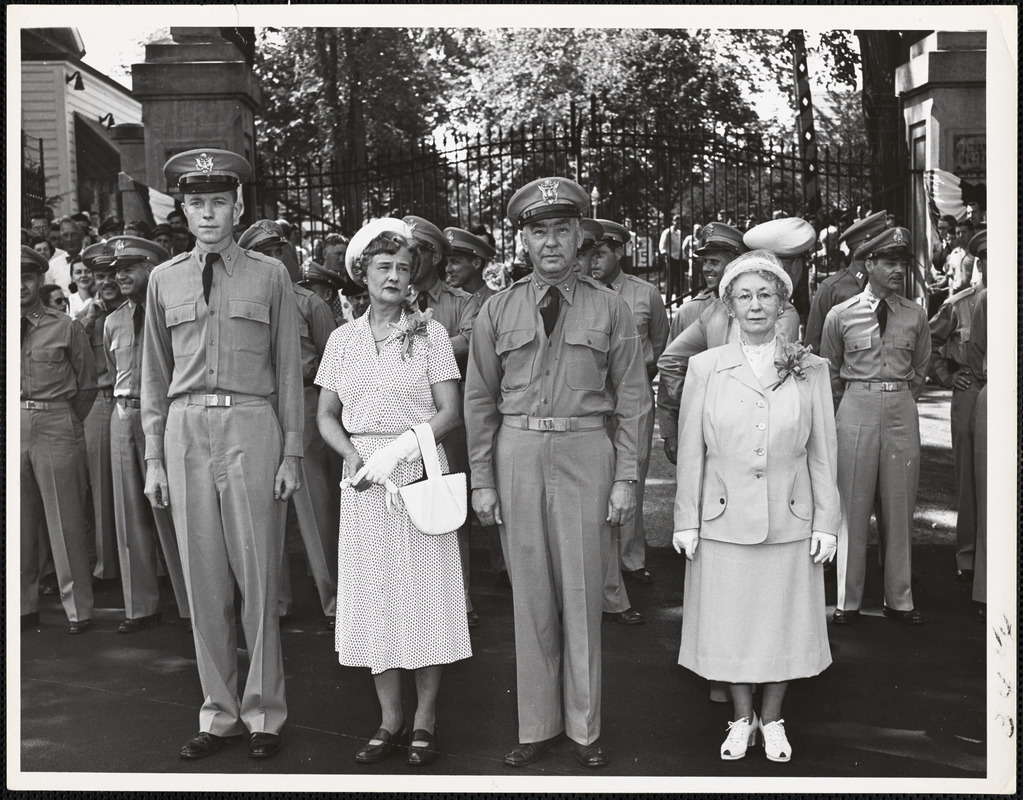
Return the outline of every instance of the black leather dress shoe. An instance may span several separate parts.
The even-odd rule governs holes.
[[[407,759],[407,764],[413,766],[426,766],[435,760],[437,754],[436,735],[424,729],[416,729],[412,732]]]
[[[80,620],[75,622],[71,622],[68,629],[68,633],[74,635],[84,633],[93,628],[93,622],[90,618],[86,620]]]
[[[474,611],[467,611],[467,624],[468,628],[473,629],[480,627],[480,618],[478,614]]]
[[[644,619],[641,613],[633,608],[622,612],[603,612],[603,618],[623,625],[638,625],[644,623]]]
[[[31,612],[21,615],[21,630],[23,631],[36,628],[40,625],[39,611]]]
[[[140,631],[157,622],[161,619],[161,615],[159,611],[155,614],[132,619],[126,619],[121,622],[117,630],[118,633],[132,633]]]
[[[193,760],[204,758],[217,752],[224,744],[237,738],[236,736],[226,737],[217,736],[207,732],[201,732],[181,746],[179,756],[184,759]]]
[[[357,762],[363,764],[370,764],[379,762],[396,750],[403,741],[406,735],[404,727],[397,733],[393,734],[383,728],[378,729],[370,741],[359,750],[355,757]]]
[[[859,617],[859,610],[846,610],[836,609],[832,616],[832,622],[837,625],[850,625],[857,621]]]
[[[336,626],[336,617],[333,616],[325,617],[324,628],[330,630],[334,630]]]
[[[607,750],[600,744],[599,740],[587,745],[575,743],[573,749],[576,760],[584,767],[593,769],[603,767],[608,765],[610,760]]]
[[[957,569],[955,576],[956,582],[965,583],[972,583],[974,579],[974,570],[970,569]]]
[[[503,762],[506,766],[515,767],[525,767],[536,763],[546,751],[550,749],[559,738],[560,734],[549,739],[536,742],[518,744],[508,753],[504,757]]]
[[[249,757],[255,759],[267,759],[272,757],[278,753],[282,746],[280,735],[263,732],[256,732],[251,734],[249,744]]]
[[[897,610],[884,607],[883,612],[885,617],[905,624],[916,625],[923,624],[925,620],[924,616],[914,608],[909,610]]]
[[[47,596],[55,596],[59,593],[59,589],[57,583],[53,582],[40,583],[39,591],[40,595]]]
[[[653,580],[651,573],[644,568],[641,568],[633,571],[623,571],[623,576],[632,581],[641,584],[650,584]]]
[[[977,620],[982,622],[986,621],[986,603],[982,603],[978,602],[975,614]]]

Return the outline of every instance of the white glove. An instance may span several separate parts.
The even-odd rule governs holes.
[[[813,531],[811,539],[810,554],[813,559],[814,563],[818,563],[829,562],[833,560],[837,552],[837,535],[817,531]]]
[[[692,562],[698,546],[699,538],[699,533],[697,529],[687,529],[689,530],[673,531],[672,544],[677,553],[681,554],[684,550],[687,559]]]
[[[390,443],[376,450],[369,458],[364,465],[351,479],[351,484],[358,489],[361,482],[365,480],[375,484],[384,485],[396,467],[399,461],[411,461],[421,456],[417,437],[411,429],[403,433]]]

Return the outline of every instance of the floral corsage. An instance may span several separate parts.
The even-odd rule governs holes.
[[[406,309],[406,323],[388,323],[389,327],[401,332],[401,354],[402,360],[408,360],[411,356],[414,337],[419,336],[426,338],[427,334],[428,323],[433,319],[433,309],[422,311],[410,309]]]
[[[807,379],[806,369],[808,365],[805,359],[812,353],[812,346],[795,343],[783,343],[779,345],[780,357],[775,359],[774,364],[777,370],[779,380],[770,387],[772,391],[777,390],[791,375],[796,380],[803,381]]]

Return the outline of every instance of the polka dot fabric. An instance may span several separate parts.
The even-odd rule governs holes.
[[[348,487],[341,492],[338,560],[338,600],[335,645],[342,666],[368,666],[374,675],[393,668],[411,669],[452,662],[472,656],[456,534],[429,536],[416,529],[404,511],[387,512],[384,487],[374,486],[362,493]],[[342,403],[342,422],[364,460],[398,434],[436,414],[431,384],[460,377],[445,329],[431,321],[425,338],[416,336],[410,360],[401,360],[401,334],[394,332],[377,355],[368,315],[336,329],[329,339],[315,383],[338,393]],[[422,462],[400,463],[390,477],[398,487],[423,478]],[[442,443],[437,446],[443,471],[448,469]]]

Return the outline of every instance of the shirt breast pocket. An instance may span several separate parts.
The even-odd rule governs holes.
[[[118,333],[110,340],[110,348],[118,375],[130,372],[132,364],[132,347],[133,341],[131,337],[123,333]]]
[[[536,337],[537,333],[536,329],[515,329],[498,334],[495,343],[495,352],[501,360],[503,369],[502,392],[514,392],[523,391],[531,382],[533,370],[534,348],[528,346]]]
[[[862,335],[846,337],[844,341],[844,346],[847,353],[857,352],[870,349],[872,342],[872,336],[869,334]]]
[[[572,390],[593,391],[601,391],[605,388],[607,375],[607,356],[609,349],[609,335],[601,330],[578,328],[567,328],[565,334],[566,383]]]
[[[165,323],[171,335],[172,345],[175,357],[188,356],[194,354],[199,348],[199,336],[193,325],[186,324],[196,322],[196,301],[169,307],[164,311]]]
[[[915,343],[914,339],[906,337],[895,337],[893,343],[895,349],[903,351],[913,351],[915,348]]]
[[[232,348],[239,351],[261,354],[268,353],[270,348],[270,308],[268,304],[255,300],[233,299],[229,301],[230,337]]]

